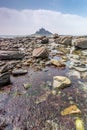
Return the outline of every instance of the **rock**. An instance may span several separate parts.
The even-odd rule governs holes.
[[[0,67],[6,64],[5,63],[5,62],[0,61]]]
[[[0,74],[0,87],[2,87],[2,86],[10,84],[10,73],[9,72],[5,72],[7,73]]]
[[[56,95],[56,93],[57,95],[56,90],[52,90],[51,93],[52,95]]]
[[[61,61],[55,60],[57,59],[53,59],[49,62],[52,62],[50,63],[58,67],[65,67],[65,64]]]
[[[76,130],[85,130],[84,125],[84,124],[83,120],[78,117],[77,117],[75,122],[76,128]]]
[[[55,39],[59,38],[59,36],[56,32],[53,36],[54,40]]]
[[[54,76],[53,79],[53,87],[54,89],[58,89],[65,88],[71,85],[71,83],[70,79],[66,78],[68,77],[60,76]]]
[[[71,54],[69,55],[70,57],[71,58],[79,60],[80,58],[80,56],[79,55]]]
[[[37,48],[33,50],[33,57],[38,58],[47,58],[49,54],[47,48],[43,47],[39,47],[41,48]]]
[[[31,84],[27,83],[25,83],[24,86],[25,89],[27,89],[31,87]]]
[[[82,49],[87,49],[87,38],[80,38],[76,39],[74,45],[75,43],[75,47]]]
[[[21,62],[17,61],[14,61],[16,62],[12,61],[10,62],[5,65],[1,67],[0,72],[0,73],[4,73],[9,71],[15,67],[16,65],[17,64]]]
[[[3,73],[8,72],[8,65],[7,64],[5,65],[1,68],[0,73]]]
[[[75,69],[80,72],[84,72],[87,71],[87,68],[86,67],[82,68],[84,67],[72,67]]]
[[[82,53],[84,56],[87,56],[87,50],[83,50]]]
[[[59,44],[68,45],[66,46],[72,45],[72,36],[62,36],[58,38],[54,41]]]
[[[80,79],[81,78],[80,74],[81,73],[75,70],[71,70],[67,73],[65,74],[69,77],[73,77],[75,79]]]
[[[20,69],[16,69],[18,70],[13,70],[12,73],[12,75],[16,76],[21,75],[23,75],[29,72],[26,70]]]
[[[24,57],[24,53],[17,51],[0,51],[0,60],[15,60],[22,59]]]
[[[44,37],[41,41],[42,44],[46,44],[49,43],[49,39],[46,37]]]
[[[72,105],[66,108],[62,111],[61,110],[61,115],[64,116],[70,114],[76,114],[81,113],[80,109],[75,105]]]

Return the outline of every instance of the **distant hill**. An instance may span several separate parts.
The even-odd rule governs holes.
[[[36,31],[35,35],[52,35],[52,33],[48,31],[43,28],[42,28],[40,29],[38,30],[40,31]]]

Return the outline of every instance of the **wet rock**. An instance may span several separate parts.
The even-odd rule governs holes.
[[[2,87],[2,86],[10,84],[10,73],[9,72],[5,72],[7,73],[0,74],[0,87]]]
[[[79,79],[81,78],[80,73],[80,72],[73,70],[71,70],[67,73],[65,74],[69,77],[72,77],[76,79],[76,78]]]
[[[53,89],[59,89],[69,87],[71,84],[71,82],[69,78],[62,76],[54,76],[53,79]]]
[[[79,38],[77,39],[76,39],[74,43],[77,48],[83,49],[87,49],[87,38]]]
[[[49,70],[46,68],[45,68],[41,71],[46,72]]]
[[[75,105],[72,105],[66,108],[62,111],[61,110],[61,115],[64,116],[70,114],[76,114],[81,113],[80,109]]]
[[[55,60],[57,59],[53,59],[49,62],[52,62],[50,63],[58,67],[65,67],[65,64],[61,61]]]
[[[51,93],[51,94],[55,96],[57,94],[56,90],[52,90]]]
[[[75,122],[76,128],[76,130],[85,130],[84,125],[84,124],[83,120],[77,117]]]
[[[84,72],[87,71],[87,68],[86,67],[82,68],[84,67],[76,67],[74,66],[73,68],[80,72]]]
[[[41,41],[42,44],[46,44],[49,43],[49,39],[46,37],[44,37]]]
[[[41,48],[34,49],[33,52],[33,57],[38,58],[47,58],[49,54],[47,48],[43,47],[39,47]]]
[[[23,69],[15,69],[17,70],[13,70],[12,73],[13,76],[23,75],[27,73],[28,73],[28,71]]]
[[[31,84],[27,83],[25,83],[24,86],[25,89],[27,89],[31,87]]]
[[[72,36],[62,36],[55,40],[56,43],[66,45],[68,46],[72,44]]]
[[[24,57],[24,53],[17,51],[0,51],[0,60],[13,60],[16,59],[14,60],[22,59]]]
[[[49,92],[48,90],[47,92],[36,99],[36,104],[42,103],[42,102],[46,101],[47,97],[48,99],[49,94],[51,94],[50,90]]]

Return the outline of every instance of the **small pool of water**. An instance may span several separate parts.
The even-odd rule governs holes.
[[[70,115],[68,116],[62,117],[60,113],[63,109],[73,104],[75,104],[78,106],[82,113],[83,114],[77,116],[79,116],[83,119],[85,126],[85,130],[86,130],[87,126],[87,109],[86,111],[87,105],[87,92],[86,92],[82,89],[80,89],[78,82],[80,80],[71,78],[72,84],[71,86],[60,91],[60,93],[56,95],[55,96],[50,93],[46,99],[46,100],[38,104],[36,104],[36,100],[49,91],[51,91],[52,88],[51,88],[53,81],[53,76],[61,75],[62,76],[66,76],[67,72],[69,72],[69,68],[67,66],[64,68],[58,68],[53,66],[50,66],[46,67],[47,71],[36,71],[30,67],[27,74],[23,76],[21,76],[15,77],[11,76],[11,80],[12,84],[8,86],[5,87],[2,93],[0,93],[0,97],[2,97],[0,101],[3,104],[0,111],[1,111],[0,115],[1,122],[3,122],[3,120],[1,118],[2,116],[4,120],[5,118],[5,125],[3,126],[4,130],[12,130],[13,127],[18,127],[24,130],[42,130],[46,122],[46,120],[53,120],[59,125],[60,129],[61,130],[66,130],[64,129],[70,130],[74,130],[75,128],[75,126],[74,121],[77,115]],[[26,90],[25,91],[24,85],[25,83],[29,83],[31,87]],[[56,58],[60,61],[60,57],[53,57]],[[7,96],[5,95],[4,97],[3,93],[6,93],[7,91]],[[51,85],[49,88],[49,84],[47,83],[51,83]],[[3,112],[3,111],[5,111],[4,115]],[[68,126],[67,124],[68,122]],[[1,125],[0,127],[1,129]]]

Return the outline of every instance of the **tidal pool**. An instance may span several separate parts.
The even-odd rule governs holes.
[[[79,81],[83,83],[85,82],[82,79],[70,78],[72,82],[71,86],[67,88],[63,89],[62,89],[57,93],[59,94],[54,95],[51,93],[53,80],[53,76],[61,75],[62,76],[66,76],[66,73],[70,71],[69,70],[68,67],[64,68],[59,68],[52,66],[48,66],[47,68],[46,66],[47,71],[35,71],[34,69],[30,68],[28,70],[28,74],[21,76],[15,77],[11,76],[11,85],[6,86],[1,90],[0,91],[0,130],[57,130],[75,130],[75,121],[76,117],[79,117],[83,119],[85,130],[87,130],[87,91],[86,91],[79,85]],[[72,114],[64,116],[61,115],[61,111],[65,108],[73,104],[77,105],[81,111],[81,114]],[[48,120],[56,123],[57,129],[50,129],[50,123],[47,127],[49,127],[46,129],[46,123]],[[25,83],[27,83],[31,86],[27,89],[25,89],[24,86]],[[40,99],[40,103],[36,103],[37,99]]]

